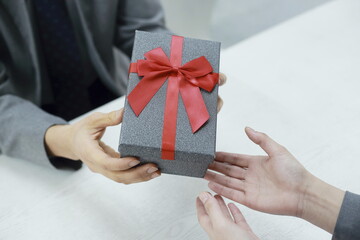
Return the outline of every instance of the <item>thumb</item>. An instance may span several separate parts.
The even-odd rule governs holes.
[[[224,215],[221,210],[220,206],[218,202],[210,193],[206,192],[202,192],[199,196],[199,198],[203,204],[207,213],[211,220],[211,222],[217,224],[217,222],[224,222]]]
[[[281,145],[276,142],[267,135],[264,133],[256,131],[249,127],[245,127],[245,131],[250,140],[261,147],[270,157],[285,151],[287,150]]]
[[[123,118],[123,111],[124,113],[123,107],[122,109],[108,113],[96,113],[92,114],[89,118],[90,124],[92,127],[99,128],[105,128],[109,126],[113,126],[117,125],[121,123]]]

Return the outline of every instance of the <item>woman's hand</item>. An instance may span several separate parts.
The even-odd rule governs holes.
[[[274,214],[295,216],[300,217],[332,233],[334,229],[344,195],[344,192],[320,180],[308,172],[286,148],[280,145],[263,133],[255,131],[250,128],[246,128],[246,133],[251,140],[262,148],[267,154],[267,156],[255,156],[225,153],[217,153],[215,161],[209,168],[217,172],[208,171],[205,176],[205,179],[209,180],[209,187],[215,192],[221,195],[258,211]]]
[[[122,122],[123,113],[123,109],[120,110],[105,114],[103,113],[95,113],[74,124],[68,125],[56,125],[49,128],[46,133],[45,138],[45,144],[50,155],[62,157],[74,160],[80,160],[86,164],[91,171],[101,174],[117,182],[127,184],[146,181],[159,176],[160,173],[156,165],[151,163],[143,165],[133,168],[141,162],[137,159],[132,157],[121,158],[120,154],[115,151],[100,140],[105,132],[106,127],[118,125]]]
[[[269,156],[254,156],[225,153],[217,153],[215,161],[208,168],[226,175],[222,175],[209,171],[206,174],[204,178],[210,181],[209,186],[212,190],[221,195],[259,211],[275,214],[298,216],[301,212],[304,194],[309,183],[310,174],[305,169],[285,148],[274,141],[269,137],[263,133],[258,132],[246,127],[246,132],[249,138],[266,152]]]
[[[196,205],[198,218],[199,222],[202,227],[207,233],[211,240],[257,240],[259,239],[252,231],[243,216],[239,209],[231,202],[227,207],[223,199],[218,195],[214,197],[210,194],[206,192],[202,192],[199,196],[196,201]]]

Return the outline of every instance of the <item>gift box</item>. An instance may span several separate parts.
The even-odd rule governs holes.
[[[215,153],[219,70],[220,42],[195,39],[159,33],[152,33],[141,31],[136,31],[131,63],[129,71],[129,79],[123,119],[120,136],[119,151],[122,157],[131,156],[138,157],[142,163],[152,162],[158,165],[159,169],[163,173],[197,177],[203,177],[210,163],[214,160]]]

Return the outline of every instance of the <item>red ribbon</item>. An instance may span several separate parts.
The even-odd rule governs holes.
[[[136,116],[139,116],[142,111],[165,82],[168,78],[168,83],[166,95],[162,141],[162,159],[170,160],[174,160],[175,156],[175,148],[178,100],[178,94],[180,92],[190,123],[193,134],[209,119],[209,114],[201,94],[200,87],[210,93],[218,82],[219,74],[213,72],[212,66],[204,56],[195,59],[183,65],[182,64],[183,37],[176,36],[172,36],[170,60],[161,48],[156,48],[144,54],[146,60],[138,60],[137,63],[131,63],[129,72],[136,73],[143,78],[132,91],[128,96],[128,101]]]

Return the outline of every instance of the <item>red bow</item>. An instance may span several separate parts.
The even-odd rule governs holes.
[[[137,63],[131,63],[130,68],[130,72],[134,72],[143,78],[132,91],[128,96],[128,101],[136,116],[139,116],[142,111],[165,82],[169,78],[166,97],[162,143],[162,159],[173,160],[175,148],[177,112],[178,106],[178,93],[180,92],[190,123],[193,134],[210,118],[200,91],[200,87],[210,93],[218,82],[219,73],[214,73],[211,65],[204,56],[195,59],[181,66],[182,60],[182,54],[183,38],[178,36],[172,36],[170,60],[161,48],[154,49],[144,54],[146,60],[138,60]]]

